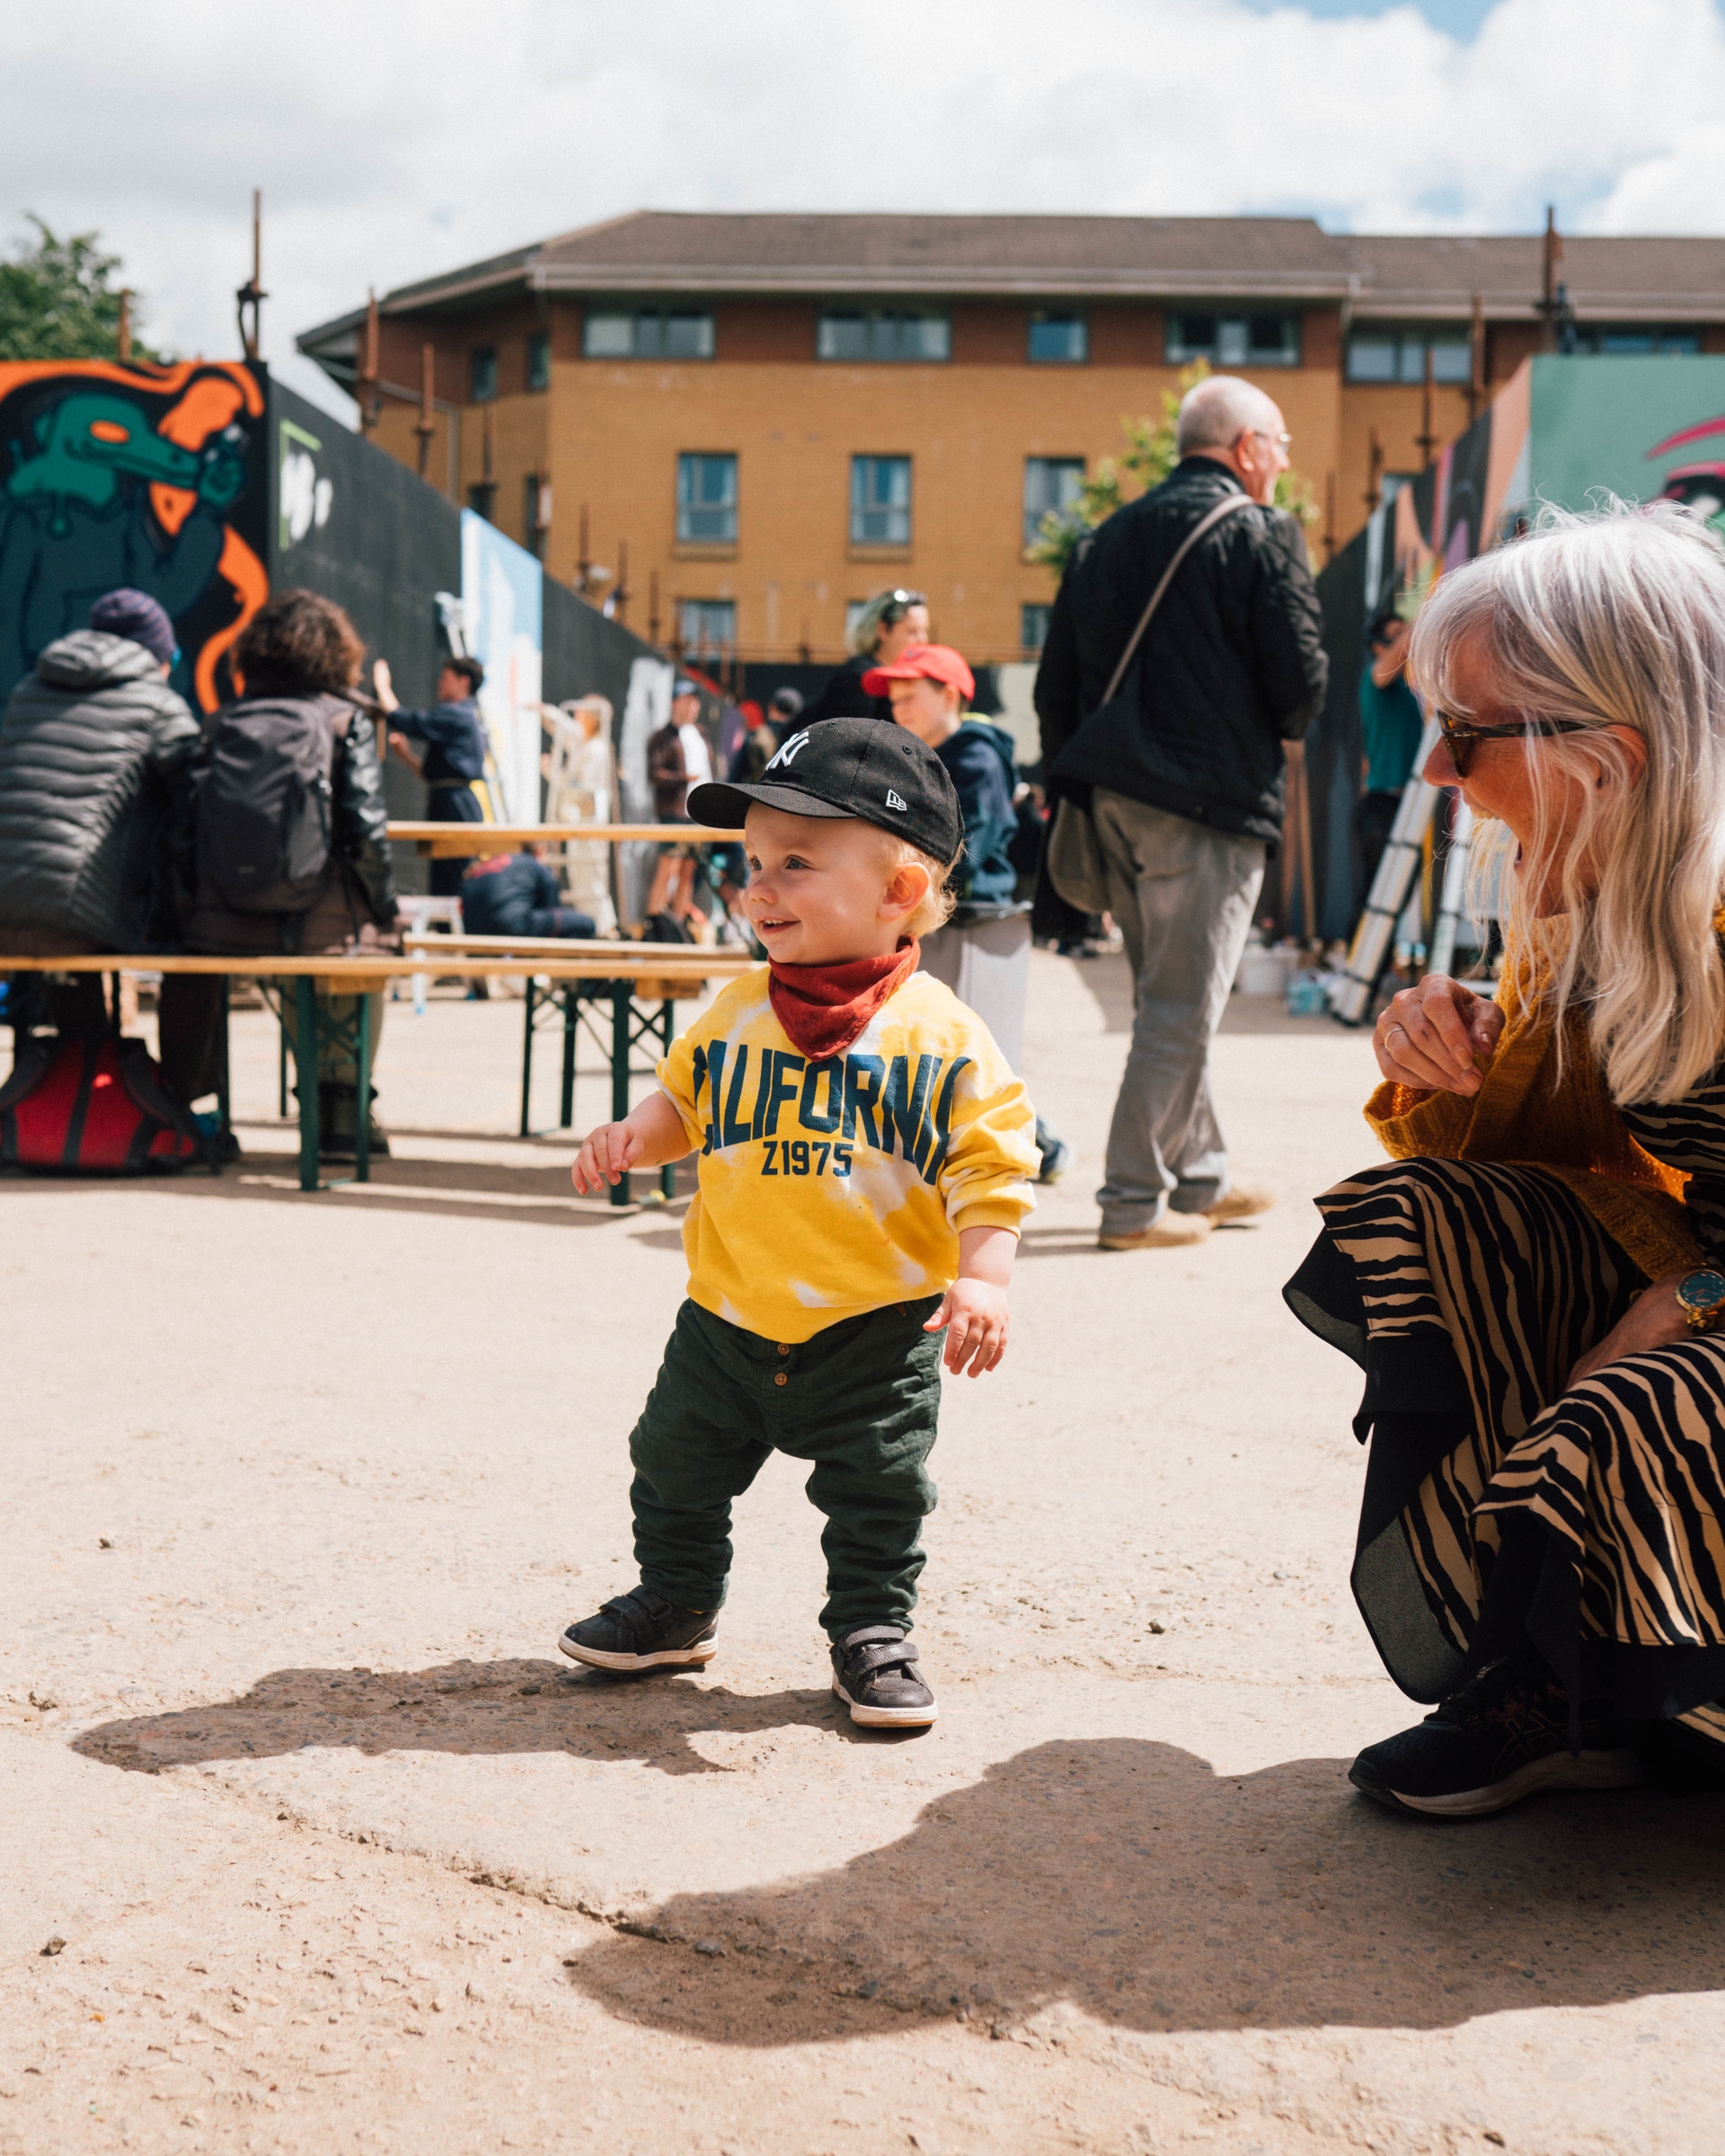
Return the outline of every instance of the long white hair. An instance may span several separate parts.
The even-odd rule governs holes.
[[[1561,1045],[1566,1012],[1580,1008],[1614,1100],[1670,1102],[1689,1093],[1725,1051],[1725,973],[1713,922],[1725,893],[1725,549],[1691,513],[1667,502],[1643,508],[1616,502],[1592,516],[1544,509],[1532,533],[1442,577],[1414,626],[1409,668],[1427,699],[1461,719],[1471,715],[1454,700],[1452,659],[1464,641],[1486,666],[1503,722],[1517,715],[1634,729],[1647,742],[1646,769],[1636,783],[1623,744],[1606,732],[1524,738],[1535,814],[1518,870],[1499,879],[1506,931],[1530,950],[1541,941],[1533,915],[1578,799],[1553,893],[1570,926],[1537,993],[1553,1003]]]

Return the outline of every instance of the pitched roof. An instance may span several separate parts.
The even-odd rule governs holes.
[[[1544,243],[1539,235],[1459,236],[1362,234],[1342,240],[1360,276],[1356,309],[1367,316],[1467,314],[1477,291],[1491,314],[1524,314],[1543,293]],[[1679,321],[1725,314],[1725,238],[1564,236],[1558,273],[1579,317]]]
[[[518,293],[988,296],[1225,298],[1348,303],[1367,317],[1466,315],[1478,291],[1494,317],[1528,313],[1542,291],[1543,243],[1539,236],[1331,235],[1310,217],[1197,217],[638,211],[514,250],[392,291],[379,303],[385,314],[466,312]],[[1709,238],[1566,237],[1561,271],[1580,316],[1678,320],[1725,315],[1725,240]],[[350,352],[363,309],[303,333],[298,349],[325,359]]]

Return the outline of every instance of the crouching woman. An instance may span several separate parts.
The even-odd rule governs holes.
[[[1425,776],[1455,787],[1503,844],[1506,963],[1495,1003],[1436,976],[1393,999],[1373,1038],[1383,1082],[1366,1112],[1390,1156],[1321,1197],[1323,1233],[1285,1294],[1296,1315],[1366,1373],[1356,1435],[1371,1442],[1351,1584],[1384,1664],[1402,1691],[1437,1711],[1359,1754],[1351,1780],[1374,1799],[1417,1812],[1464,1817],[1496,1811],[1536,1789],[1725,1785],[1725,978],[1719,930],[1725,884],[1725,551],[1678,509],[1545,517],[1535,534],[1445,576],[1417,623],[1411,667],[1444,730]]]

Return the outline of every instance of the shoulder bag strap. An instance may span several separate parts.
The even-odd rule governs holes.
[[[1101,701],[1104,705],[1113,699],[1172,581],[1193,547],[1211,529],[1227,517],[1243,508],[1254,506],[1243,492],[1225,497],[1200,519],[1180,544],[1154,590],[1113,672]]]

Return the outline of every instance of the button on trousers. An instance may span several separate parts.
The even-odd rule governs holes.
[[[909,1630],[923,1564],[920,1527],[937,1498],[924,1463],[936,1435],[942,1336],[921,1330],[941,1300],[932,1296],[840,1321],[798,1345],[766,1340],[685,1301],[651,1392],[631,1437],[635,1554],[642,1584],[680,1607],[710,1611],[722,1604],[732,1560],[731,1508],[774,1450],[811,1463],[806,1494],[827,1519],[821,1538],[829,1592],[818,1621],[836,1640],[868,1624],[889,1622]]]

